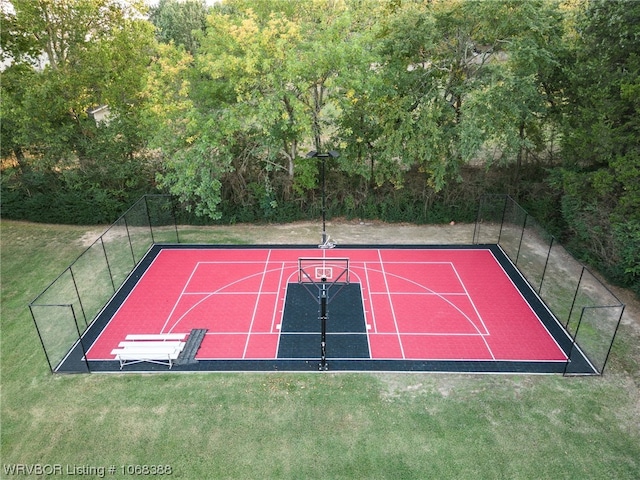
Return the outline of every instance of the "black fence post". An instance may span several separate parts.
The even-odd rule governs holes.
[[[551,239],[545,263],[543,270],[542,276],[539,287],[537,293],[541,294],[542,289],[549,262],[550,257],[555,237],[552,236]]]
[[[72,267],[69,267],[69,270],[76,294],[77,297],[79,302],[81,312],[83,316],[85,323],[85,327],[88,327],[88,324],[86,314],[83,305],[82,301],[77,284],[77,283],[74,276]],[[75,313],[74,316],[75,318]]]
[[[626,305],[622,304],[621,310],[611,341],[600,373],[603,374],[606,365],[612,349],[613,345],[615,339],[622,319]]]
[[[178,226],[176,211],[175,206],[175,202],[173,201],[173,197],[169,196],[168,199],[169,197],[170,206],[174,224],[174,226],[176,234],[176,243],[180,243],[179,233]]]
[[[147,199],[148,195],[144,195],[143,198],[144,200],[147,217],[149,227],[151,236],[152,244],[153,245],[155,244],[154,233],[153,235],[153,230],[150,213],[149,212],[149,206],[148,201]]]
[[[498,237],[497,244],[500,245],[500,241],[502,237],[502,232],[504,224],[506,213],[507,206],[508,200],[511,198],[507,195],[504,195],[504,202],[502,216],[500,223],[500,228]]]
[[[33,314],[32,304],[29,304],[29,308],[36,330],[37,333],[44,352],[47,363],[52,374],[53,372],[54,374],[54,370],[49,357],[46,347],[39,329],[37,323],[34,313]]]
[[[583,267],[582,265],[581,273],[579,279],[570,309],[566,324],[565,323],[565,328],[570,334],[569,329],[569,325],[577,299],[585,269],[584,265]]]
[[[479,230],[480,218],[482,210],[482,208],[486,198],[486,196],[482,196],[479,202],[474,229],[472,244],[473,244],[477,245],[479,241],[479,235],[480,237]]]
[[[103,238],[103,235],[101,235],[100,238],[105,259],[110,279],[113,288],[114,294],[116,291],[115,283],[113,277],[113,276],[107,254],[106,249]]]
[[[82,357],[86,366],[87,372],[91,373],[91,372],[86,354],[86,350],[83,343],[82,339],[82,335],[77,321],[77,317],[75,313],[75,309],[71,303],[69,306],[72,312],[78,335],[78,343],[82,351]],[[77,373],[82,373],[81,371]]]
[[[125,215],[122,216],[123,222],[124,220],[125,228],[127,233],[127,237],[129,242],[130,249],[132,256],[133,261],[133,265],[132,269],[135,268],[136,262],[137,264],[131,238],[129,231],[128,224],[125,214]]]
[[[525,210],[525,215],[523,225],[521,231],[521,233],[517,251],[516,254],[516,258],[515,263],[517,267],[518,264],[519,256],[521,249],[523,241],[525,229],[526,229],[526,223],[528,218],[528,214]]]

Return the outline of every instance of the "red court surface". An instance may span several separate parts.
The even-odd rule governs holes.
[[[332,258],[349,257],[350,283],[360,285],[370,360],[519,362],[567,362],[567,356],[539,316],[526,300],[492,250],[488,248],[337,248],[333,250],[306,248],[161,248],[87,351],[86,358],[91,361],[114,361],[111,351],[130,334],[188,333],[195,329],[208,330],[196,355],[196,360],[277,360],[287,287],[298,282],[298,258],[303,257],[324,257],[329,266]]]

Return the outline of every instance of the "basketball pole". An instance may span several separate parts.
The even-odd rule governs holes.
[[[327,153],[319,153],[316,151],[312,151],[307,154],[305,158],[321,158],[322,160],[321,174],[322,202],[322,233],[320,248],[332,248],[336,245],[330,242],[326,232],[326,188],[325,181],[326,159],[330,157],[335,158],[339,158],[339,152],[332,150]]]
[[[322,245],[326,244],[327,237],[326,232],[326,198],[325,179],[326,161],[326,157],[322,157],[321,181],[322,185]]]
[[[321,310],[320,308],[321,331],[321,362],[319,365],[319,370],[329,370],[326,361],[326,327],[328,314],[327,311],[327,288],[326,281],[327,279],[323,277],[322,280],[322,287],[320,291],[320,302]]]

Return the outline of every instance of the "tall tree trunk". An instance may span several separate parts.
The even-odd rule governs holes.
[[[320,113],[323,106],[324,99],[323,98],[324,86],[323,88],[324,80],[320,80],[315,83],[312,89],[313,97],[313,125],[312,125],[314,137],[314,145],[317,152],[321,153],[321,138]]]
[[[288,160],[288,164],[287,169],[290,181],[294,176],[295,159],[297,156],[297,140],[293,138],[290,145],[287,145],[287,141],[284,139],[284,148],[285,154]],[[282,99],[285,106],[285,109],[289,118],[289,124],[293,125],[295,121],[294,114],[294,110],[288,97],[285,94]]]

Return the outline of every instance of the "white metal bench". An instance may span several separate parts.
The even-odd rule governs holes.
[[[188,335],[188,333],[170,333],[166,334],[130,334],[125,337],[125,340],[130,341],[163,341],[180,340],[184,340]]]
[[[172,367],[174,361],[178,358],[186,343],[181,341],[154,341],[125,341],[119,343],[119,348],[111,350],[111,354],[115,356],[120,363],[120,370],[126,365],[137,363],[147,362],[165,365]]]
[[[177,341],[123,341],[118,344],[119,349],[120,348],[136,350],[145,349],[157,349],[161,351],[167,349],[171,349],[171,347],[177,347],[185,344],[185,342]]]

